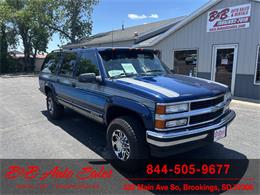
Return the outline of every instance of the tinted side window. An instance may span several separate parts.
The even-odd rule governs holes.
[[[81,53],[79,62],[78,63],[77,71],[76,76],[79,76],[80,74],[87,73],[94,73],[98,76],[99,75],[99,71],[97,59],[95,53],[90,51],[86,51]]]
[[[72,77],[73,75],[73,69],[74,65],[76,62],[76,60],[77,54],[73,52],[67,52],[69,53],[64,53],[64,56],[63,61],[60,68],[60,75],[65,76]]]
[[[42,72],[47,73],[54,73],[52,74],[56,73],[57,69],[57,66],[60,59],[60,53],[50,53],[46,58],[42,67]]]

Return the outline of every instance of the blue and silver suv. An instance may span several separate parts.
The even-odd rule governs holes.
[[[129,160],[146,158],[151,154],[155,156],[166,156],[182,151],[189,150],[225,137],[227,133],[227,126],[235,117],[235,112],[228,108],[231,101],[231,94],[227,86],[209,80],[173,74],[168,69],[158,58],[155,50],[126,48],[79,48],[75,49],[54,51],[48,55],[43,65],[39,78],[40,89],[47,97],[47,108],[51,118],[56,119],[62,117],[64,106],[107,126],[107,142],[113,156],[123,162],[129,162]]]

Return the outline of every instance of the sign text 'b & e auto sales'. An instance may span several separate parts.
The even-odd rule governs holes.
[[[207,32],[213,32],[227,30],[237,29],[244,28],[248,28],[250,23],[251,13],[251,4],[245,4],[241,5],[214,10],[208,12],[207,25]]]

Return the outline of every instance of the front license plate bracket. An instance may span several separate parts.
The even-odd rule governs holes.
[[[226,137],[227,127],[225,126],[221,128],[214,131],[214,141],[217,141],[225,137]]]

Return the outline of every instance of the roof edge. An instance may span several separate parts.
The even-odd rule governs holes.
[[[147,36],[151,36],[151,35],[159,30],[167,28],[166,31],[170,29],[171,27],[185,18],[187,16],[179,16],[175,18],[168,19],[166,20],[176,19],[176,21],[169,22],[168,24],[165,24],[157,28],[141,34],[137,37],[127,38],[122,38],[117,40],[113,40],[114,43],[118,42],[129,41],[134,41],[142,39]],[[108,41],[104,41],[95,43],[88,44],[88,41],[90,41],[95,38],[96,34],[85,39],[86,42],[80,43],[81,42],[77,43],[64,45],[61,47],[65,48],[76,47],[89,46],[101,44],[106,44],[111,43],[112,45],[112,39]],[[113,31],[106,31],[108,32],[97,33],[100,34],[106,34],[113,33]],[[143,26],[143,24],[138,25],[129,27],[127,28],[130,28],[139,26]],[[149,24],[161,22],[162,21],[156,21],[158,22],[153,22]],[[120,29],[118,29],[114,31],[120,31]]]
[[[166,32],[165,33],[165,34],[160,37],[153,42],[148,46],[153,46],[160,42],[162,40],[170,35],[184,26],[189,23],[196,18],[215,5],[222,1],[223,0],[212,0],[202,6],[198,9],[193,12],[188,16],[181,21]]]
[[[140,38],[140,40],[144,37],[148,36],[159,30],[165,29],[165,28],[169,27],[170,30],[171,26],[175,25],[179,22],[181,21],[186,17],[188,16],[179,16],[173,19],[177,19],[176,20],[164,25],[163,25],[156,29],[151,30],[142,34],[140,34],[139,38],[138,36],[138,41]]]
[[[111,43],[111,45],[114,43],[122,42],[127,41],[135,41],[136,39],[137,38],[133,38],[131,39],[124,39],[114,40],[113,42],[111,41],[107,41],[100,43],[95,43],[91,44],[81,43],[82,44],[78,43],[67,45],[62,46],[62,48],[71,48],[82,47],[86,46],[89,47],[93,46],[94,47],[98,47],[94,45],[103,44],[107,44]]]

